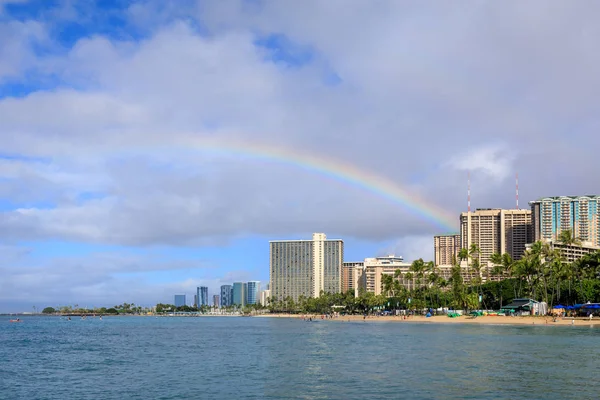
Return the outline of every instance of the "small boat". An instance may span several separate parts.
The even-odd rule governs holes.
[[[10,322],[13,323],[17,323],[24,322],[18,318],[16,319],[10,319]]]

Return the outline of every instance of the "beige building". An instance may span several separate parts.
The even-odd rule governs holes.
[[[364,263],[364,272],[365,288],[367,292],[371,292],[377,295],[382,294],[382,274],[391,275],[395,274],[396,270],[400,270],[403,275],[410,271],[411,264],[404,262],[402,256],[388,255],[390,256],[371,258],[365,258]],[[406,287],[412,283],[403,279],[402,282]]]
[[[459,233],[452,234],[438,235],[434,236],[434,261],[435,265],[451,265],[454,259],[458,257],[458,253],[461,247],[461,238]]]
[[[478,209],[474,212],[462,212],[460,218],[460,233],[461,247],[469,249],[472,243],[477,244],[480,250],[479,259],[481,265],[486,266],[492,254],[497,253],[509,253],[514,260],[521,258],[525,250],[525,244],[533,242],[533,235],[530,210]]]
[[[569,245],[554,241],[548,241],[542,240],[550,245],[550,250],[559,250],[562,257],[565,262],[571,263],[581,258],[586,255],[594,253],[600,251],[600,247],[594,246],[587,244],[577,245],[573,244]],[[531,248],[532,244],[528,244],[527,249]]]
[[[268,300],[270,297],[270,290],[268,289],[260,292],[259,303],[259,304],[263,306],[267,306],[269,302]]]
[[[480,269],[479,274],[473,269],[468,265],[467,261],[460,262],[461,272],[461,276],[465,284],[470,284],[473,279],[479,276],[482,280],[482,284],[486,282],[487,278],[486,270],[483,268]],[[452,271],[453,265],[449,264],[442,265],[436,266],[437,271],[444,280],[449,281],[452,275]]]
[[[296,302],[300,296],[311,297],[318,297],[321,291],[331,293],[340,292],[342,288],[341,281],[343,258],[343,240],[328,240],[324,233],[315,233],[312,240],[294,240],[270,241],[270,290],[272,299],[282,300],[290,296]]]
[[[341,277],[342,285],[342,293],[346,293],[348,290],[357,289],[357,283],[355,271],[356,268],[363,269],[364,265],[364,262],[344,262],[342,268],[342,279]]]

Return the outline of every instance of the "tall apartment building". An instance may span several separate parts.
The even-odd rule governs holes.
[[[497,253],[509,253],[513,259],[520,259],[525,251],[525,244],[533,242],[533,233],[530,210],[504,209],[478,209],[473,212],[462,212],[460,218],[460,233],[461,247],[469,249],[472,243],[477,244],[480,250],[479,259],[481,265],[486,266],[492,254]]]
[[[239,282],[233,282],[233,288],[232,305],[236,305],[242,307],[246,306],[247,294],[247,283]]]
[[[220,303],[221,307],[227,307],[232,305],[232,289],[233,291],[232,285],[222,285],[220,288]]]
[[[257,304],[260,300],[259,296],[260,288],[260,282],[258,281],[250,281],[245,285],[247,285],[246,300],[246,304]]]
[[[364,266],[364,262],[344,262],[342,266],[341,284],[342,288],[342,293],[346,293],[349,290],[353,290],[357,289],[357,283],[355,273],[355,269],[358,268],[362,269]]]
[[[439,235],[434,236],[434,261],[435,265],[450,265],[453,263],[453,259],[457,258],[461,247],[461,239],[460,234],[456,233],[451,234]]]
[[[208,287],[202,286],[201,287],[197,287],[196,302],[197,307],[204,306],[208,306],[209,304]]]
[[[382,294],[382,274],[391,275],[395,274],[396,270],[400,270],[404,274],[410,271],[411,263],[405,263],[402,256],[388,255],[390,256],[371,258],[365,258],[364,263],[364,270],[366,289],[367,292],[371,292],[377,295]],[[411,284],[404,279],[401,279],[401,282],[406,285]]]
[[[333,293],[342,291],[341,281],[343,258],[343,240],[327,240],[325,233],[315,233],[312,240],[296,240],[270,241],[270,282],[271,298],[279,300],[283,300],[289,296],[296,301],[300,296],[311,297],[318,297],[321,291]]]
[[[353,281],[355,286],[354,291],[355,297],[359,297],[361,289],[366,291],[366,273],[364,261],[356,264],[353,270]]]
[[[530,202],[532,215],[533,233],[533,240],[556,241],[563,230],[571,230],[574,236],[582,241],[582,243],[588,246],[600,246],[600,196],[594,195],[586,196],[571,196],[549,197],[543,198]]]
[[[220,296],[215,294],[214,296],[213,294],[213,307],[218,308],[220,304]]]

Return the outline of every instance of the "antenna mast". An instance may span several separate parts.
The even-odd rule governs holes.
[[[470,199],[470,170],[468,173],[468,205],[468,212],[472,211],[471,210]]]
[[[516,207],[518,211],[519,209],[519,192],[518,175],[518,171],[516,174]]]

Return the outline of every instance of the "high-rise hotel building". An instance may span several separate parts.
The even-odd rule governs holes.
[[[342,293],[346,293],[349,290],[354,290],[358,288],[359,284],[356,273],[355,269],[364,269],[364,262],[344,262],[342,268],[342,273],[341,280],[342,290],[341,288]]]
[[[458,259],[458,254],[461,248],[461,239],[460,234],[456,233],[452,233],[454,234],[438,235],[434,236],[434,261],[435,265],[452,265],[454,258]]]
[[[469,249],[473,243],[477,244],[480,250],[479,257],[480,265],[486,266],[492,254],[497,253],[509,253],[514,260],[520,259],[524,253],[526,244],[533,242],[533,236],[530,210],[510,209],[478,209],[473,212],[463,212],[460,216],[460,233],[461,247]]]
[[[332,293],[340,292],[342,288],[341,281],[343,258],[343,240],[327,240],[325,233],[315,233],[312,240],[294,240],[270,241],[270,287],[272,299],[281,300],[290,297],[296,301],[301,295],[307,297],[318,297],[321,291]]]
[[[586,196],[566,196],[542,198],[529,203],[531,207],[534,241],[542,240],[556,242],[562,231],[569,230],[584,244],[592,246],[600,246],[600,196],[594,195]]]

